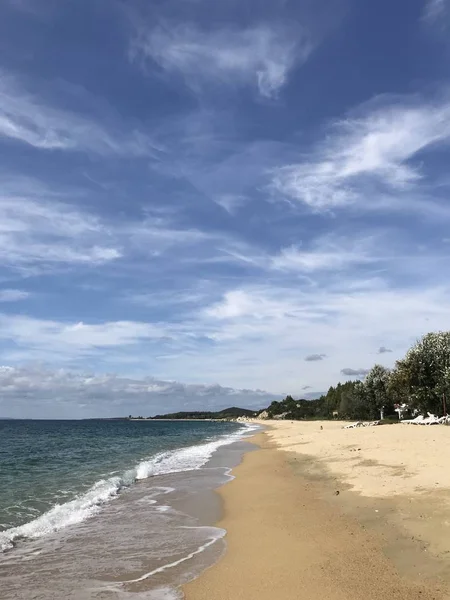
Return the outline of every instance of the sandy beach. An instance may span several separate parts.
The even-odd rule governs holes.
[[[450,598],[450,473],[446,465],[450,450],[450,430],[446,427],[420,427],[396,425],[346,430],[338,422],[268,422],[268,430],[253,439],[258,449],[245,455],[243,463],[234,470],[235,479],[218,491],[223,500],[224,516],[218,525],[227,530],[227,551],[220,561],[183,589],[187,600],[317,599],[334,600],[391,599],[433,599]]]

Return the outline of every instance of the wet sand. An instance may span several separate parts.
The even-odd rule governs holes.
[[[219,562],[183,588],[187,600],[297,600],[301,599],[342,600],[408,599],[437,600],[450,597],[448,558],[431,553],[422,538],[410,534],[403,522],[421,520],[418,513],[426,508],[422,496],[417,504],[405,495],[388,494],[384,497],[363,496],[335,472],[315,456],[302,436],[315,435],[312,430],[306,435],[301,423],[295,423],[290,430],[283,423],[274,425],[268,434],[260,434],[253,439],[261,449],[245,455],[243,462],[233,472],[235,479],[219,490],[224,505],[224,517],[217,525],[227,530],[227,551]],[[290,451],[279,451],[274,442],[279,431]],[[439,492],[432,506],[438,508]],[[365,464],[364,471],[377,465]],[[407,504],[413,506],[408,513]],[[318,432],[321,424],[315,423]]]
[[[365,428],[343,429],[343,422],[292,422],[286,421],[272,423],[268,434],[278,447],[293,454],[303,475],[339,487],[342,492],[338,500],[339,508],[356,517],[365,524],[378,530],[385,539],[386,550],[398,563],[404,572],[410,576],[417,573],[421,576],[433,571],[450,581],[450,470],[447,465],[450,454],[450,426],[419,426],[399,424]],[[409,550],[405,542],[402,552],[397,551],[399,536],[415,542],[415,547]],[[384,528],[386,521],[390,527]],[[433,557],[433,565],[428,557]]]
[[[106,503],[96,515],[80,523],[34,540],[22,540],[12,551],[0,554],[0,600],[129,600],[133,598],[145,598],[151,600],[179,600],[179,585],[194,578],[206,568],[217,561],[224,552],[223,531],[213,526],[222,514],[222,501],[214,490],[230,479],[229,470],[241,462],[242,454],[252,450],[253,446],[240,439],[231,444],[220,447],[202,468],[158,475],[143,480],[126,490],[112,502]]]

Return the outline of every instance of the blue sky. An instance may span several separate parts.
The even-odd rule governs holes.
[[[69,417],[100,416],[234,405],[261,407],[279,394],[314,395],[340,380],[363,375],[376,361],[391,367],[417,337],[430,330],[450,329],[449,277],[450,253],[450,85],[449,0],[410,0],[367,2],[352,0],[296,0],[206,2],[202,0],[5,0],[0,7],[0,280],[0,415]]]

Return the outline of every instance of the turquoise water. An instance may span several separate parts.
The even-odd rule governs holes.
[[[39,538],[84,521],[101,511],[102,507],[138,482],[154,476],[191,471],[201,468],[218,447],[233,440],[234,435],[238,436],[243,427],[235,423],[216,422],[110,421],[95,420],[91,421],[0,421],[0,549],[11,550],[18,541]]]

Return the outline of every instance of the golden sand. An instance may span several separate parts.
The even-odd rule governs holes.
[[[317,461],[350,484],[353,490],[367,497],[383,497],[433,491],[437,489],[450,489],[450,427],[442,426],[421,426],[400,424],[344,429],[342,422],[318,421],[300,422],[276,421],[271,423],[268,435],[281,449],[314,456]]]
[[[442,556],[435,561],[421,539],[404,534],[404,522],[396,528],[397,511],[405,511],[405,497],[391,481],[400,479],[393,456],[404,450],[384,447],[393,439],[409,434],[416,437],[429,435],[442,436],[440,432],[421,433],[393,431],[402,426],[373,428],[375,433],[358,430],[346,430],[343,435],[337,423],[275,423],[268,434],[260,434],[254,438],[260,449],[246,454],[242,464],[233,471],[236,479],[218,490],[224,502],[224,518],[218,525],[227,530],[227,551],[219,562],[183,588],[187,600],[390,600],[439,600],[450,597],[447,584],[448,574]],[[344,454],[344,447],[356,445],[360,454],[366,440],[364,455],[356,461],[349,449]],[[388,500],[377,497],[378,487],[374,481],[381,477]],[[384,464],[380,466],[370,452],[381,453],[380,445],[386,455]],[[373,487],[359,482],[358,472],[366,479],[371,468],[375,474],[370,477]],[[350,489],[352,485],[368,494],[369,489],[375,493],[375,497],[364,496]],[[409,462],[404,471],[404,477],[417,477],[416,470],[409,472]],[[437,494],[426,476],[428,494]],[[289,454],[276,449],[274,441],[288,450]],[[410,491],[415,486],[400,482]],[[357,464],[362,461],[366,461],[366,467]]]

